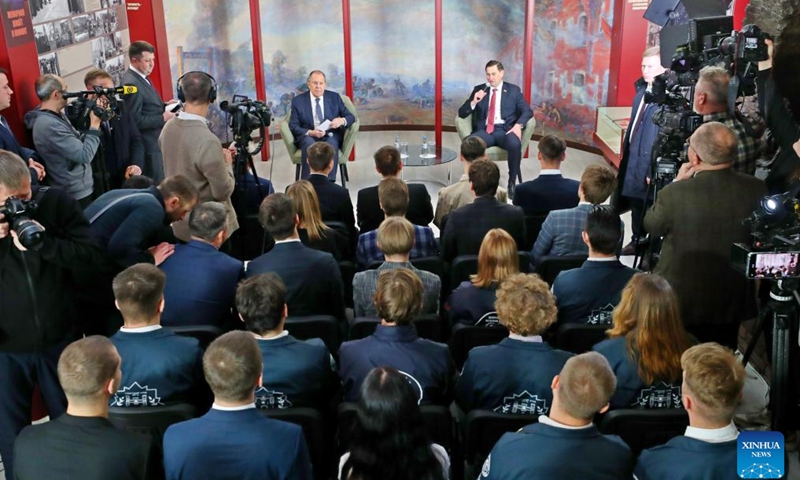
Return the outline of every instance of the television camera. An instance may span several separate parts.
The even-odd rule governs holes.
[[[117,98],[117,94],[128,94],[137,93],[138,89],[134,86],[123,86],[107,88],[96,85],[91,90],[72,92],[64,92],[64,99],[74,98],[78,99],[66,106],[66,115],[71,124],[78,130],[87,130],[89,127],[89,112],[93,112],[102,122],[108,121],[114,118],[119,112],[119,104]]]

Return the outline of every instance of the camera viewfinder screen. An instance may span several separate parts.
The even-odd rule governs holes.
[[[794,277],[798,276],[798,253],[759,253],[754,255],[755,259],[753,267],[754,278],[771,278]]]

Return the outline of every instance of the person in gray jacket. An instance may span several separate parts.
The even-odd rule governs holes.
[[[68,192],[84,208],[92,202],[93,182],[91,163],[100,145],[100,119],[90,111],[90,129],[83,133],[78,132],[71,124],[62,112],[67,103],[64,95],[68,86],[61,77],[49,73],[39,77],[35,83],[36,93],[41,102],[40,106],[26,114],[24,118],[26,126],[32,130],[33,140],[37,150],[44,160],[52,186],[58,187]]]

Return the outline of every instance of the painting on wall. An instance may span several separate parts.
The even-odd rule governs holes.
[[[475,85],[485,83],[485,64],[490,60],[499,60],[504,66],[504,81],[520,86],[523,78],[525,14],[525,2],[513,0],[443,0],[443,99],[442,120],[444,125],[454,125],[454,120],[458,109],[468,97]],[[485,28],[495,23],[502,18],[502,28]]]
[[[218,102],[231,99],[234,94],[246,95],[251,98],[256,98],[249,6],[247,2],[219,0],[201,0],[190,2],[179,0],[163,0],[169,52],[156,52],[157,55],[169,55],[174,96],[176,94],[174,85],[183,73],[194,70],[207,72],[215,78],[218,86]],[[208,116],[212,130],[223,142],[233,140],[228,130],[228,117],[214,104],[209,110]]]
[[[543,135],[551,133],[561,135],[564,139],[591,145],[597,107],[605,105],[607,97],[611,43],[611,27],[613,23],[613,0],[537,0],[535,7],[534,52],[530,63],[532,68],[531,101],[537,123],[535,134]]]

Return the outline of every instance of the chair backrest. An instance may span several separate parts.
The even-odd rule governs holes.
[[[611,434],[620,436],[629,446],[634,456],[638,456],[642,450],[663,444],[673,437],[682,435],[689,424],[688,413],[682,409],[641,410],[625,409],[608,411],[598,422],[600,431],[604,434]]]
[[[524,250],[530,251],[533,247],[548,213],[542,213],[544,214],[525,215],[526,237],[526,243]]]
[[[514,432],[525,426],[538,422],[538,415],[512,414],[504,414],[486,410],[474,410],[467,414],[464,424],[464,451],[467,464],[479,464],[483,462],[499,439],[507,432]]]
[[[594,345],[606,339],[606,331],[611,327],[608,325],[598,325],[575,323],[566,323],[559,326],[554,342],[557,348],[577,354],[579,354],[590,351]]]
[[[168,427],[173,424],[192,419],[197,417],[197,410],[194,405],[187,403],[177,403],[162,406],[144,407],[109,407],[109,420],[115,427],[150,438],[156,445],[160,452],[164,433]]]
[[[318,338],[322,340],[328,348],[331,353],[336,354],[342,341],[340,333],[339,321],[335,317],[328,315],[312,315],[314,316],[296,317],[287,317],[285,324],[285,329],[294,337],[302,340],[306,340],[312,338]]]
[[[339,271],[342,277],[344,300],[346,307],[352,308],[354,307],[353,300],[353,279],[356,272],[356,266],[354,262],[342,260],[338,262]]]
[[[454,430],[455,426],[453,418],[448,408],[443,406],[433,405],[422,405],[420,409],[425,427],[431,442],[439,444],[449,452],[455,447],[455,435]],[[339,429],[337,441],[341,453],[347,452],[350,433],[354,424],[357,420],[357,411],[355,403],[346,402],[339,404],[338,411],[338,421]]]
[[[418,269],[432,273],[438,276],[443,282],[445,279],[445,265],[442,259],[436,255],[432,257],[423,257],[410,260],[411,264]]]
[[[457,324],[453,327],[449,341],[449,349],[456,365],[459,370],[462,368],[468,357],[469,351],[473,348],[478,346],[491,345],[498,343],[510,335],[507,329],[504,325],[486,326],[478,326]]]
[[[327,433],[325,419],[322,413],[312,408],[299,407],[284,409],[258,409],[259,413],[266,417],[291,423],[298,425],[302,428],[313,467],[315,479],[329,479],[331,474],[331,454],[333,449],[329,447],[333,437]]]
[[[221,329],[215,326],[207,325],[194,325],[192,326],[167,326],[163,327],[172,331],[178,335],[190,337],[198,339],[200,345],[203,350],[207,348],[209,344],[224,333]]]
[[[552,286],[553,282],[561,271],[568,270],[581,267],[588,257],[587,255],[565,255],[567,256],[547,257],[543,257],[542,260],[536,268],[536,272],[542,277],[542,279]]]
[[[415,318],[413,322],[419,337],[438,342],[443,342],[445,339],[445,327],[444,323],[437,314],[422,314]],[[376,328],[380,324],[380,320],[376,317],[358,317],[350,324],[348,336],[350,340],[354,340],[368,337],[374,333]]]

